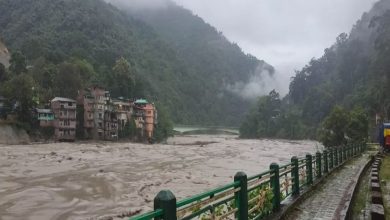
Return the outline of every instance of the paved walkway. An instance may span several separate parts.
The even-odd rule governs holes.
[[[349,189],[355,185],[360,171],[369,160],[368,154],[363,156],[355,159],[351,162],[349,162],[339,170],[327,177],[327,178],[315,192],[303,201],[288,215],[287,219],[314,220],[339,219],[338,215],[344,206],[345,202],[350,200],[350,193],[348,193]]]

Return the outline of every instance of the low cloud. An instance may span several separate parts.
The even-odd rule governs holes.
[[[270,91],[275,90],[283,95],[285,95],[287,92],[285,88],[285,84],[281,85],[279,77],[282,76],[277,73],[274,73],[272,69],[268,68],[264,68],[264,65],[259,65],[254,72],[248,81],[249,82],[238,82],[234,84],[225,86],[227,90],[239,95],[245,99],[250,100],[255,99],[260,96],[268,95]]]

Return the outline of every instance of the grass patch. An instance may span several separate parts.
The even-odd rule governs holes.
[[[367,202],[369,202],[369,169],[367,169],[364,173],[360,183],[359,183],[353,203],[352,210],[352,219],[362,219],[360,218],[364,212],[361,212],[366,209]],[[368,214],[367,212],[366,215]]]
[[[387,155],[383,158],[379,174],[382,188],[382,194],[384,198],[385,214],[386,219],[390,219],[390,205],[389,196],[388,196],[390,192],[390,156],[388,155]]]

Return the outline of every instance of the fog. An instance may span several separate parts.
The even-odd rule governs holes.
[[[275,67],[276,71],[275,76],[270,76],[262,71],[257,71],[248,85],[237,84],[229,87],[248,98],[265,94],[274,88],[283,95],[287,93],[291,77],[314,57],[320,57],[323,53],[324,49],[332,45],[339,34],[345,32],[349,33],[353,25],[361,16],[363,12],[368,11],[376,0],[315,0],[311,1],[301,0],[239,0],[172,0],[177,4],[187,8],[223,33],[230,41],[238,44],[245,53],[251,54]],[[165,7],[169,4],[169,0],[106,0],[116,5],[130,7],[137,10],[146,9],[159,9]]]

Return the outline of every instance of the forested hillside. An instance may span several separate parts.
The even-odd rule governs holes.
[[[290,85],[290,92],[283,100],[275,94],[271,94],[266,98],[262,98],[242,126],[242,135],[246,137],[256,137],[267,136],[296,138],[319,137],[323,133],[320,129],[323,121],[335,106],[340,106],[348,110],[363,111],[370,117],[372,126],[376,113],[386,119],[390,118],[390,74],[390,1],[382,0],[375,4],[371,11],[365,13],[352,29],[349,35],[344,33],[338,36],[335,43],[329,48],[325,49],[324,55],[317,59],[313,59],[301,70],[297,72]],[[260,129],[262,123],[266,123],[273,132],[266,134]],[[263,119],[258,115],[263,115],[265,111],[273,119]],[[264,103],[274,103],[274,105],[268,105],[264,108]]]
[[[194,87],[193,95],[201,106],[208,106],[200,110],[203,115],[209,115],[209,119],[213,121],[226,119],[241,122],[243,113],[248,109],[249,101],[242,98],[238,87],[235,92],[230,89],[240,83],[244,85],[248,83],[252,76],[260,72],[265,70],[270,74],[274,74],[273,67],[251,55],[243,53],[237,44],[229,42],[223,35],[223,34],[208,24],[201,18],[195,15],[191,12],[169,1],[165,1],[164,7],[156,8],[133,9],[130,5],[122,4],[132,16],[140,19],[149,25],[173,48],[177,51],[180,61],[186,65],[191,73],[199,78],[199,86]],[[228,115],[210,115],[207,113],[212,112],[222,112],[229,111]],[[212,96],[214,100],[204,99],[208,96]],[[111,1],[115,3],[119,1]],[[218,94],[217,98],[214,94]]]
[[[214,29],[184,9],[176,8],[176,12],[183,22],[180,27],[185,27],[195,33],[202,29],[202,32],[192,38],[182,35],[180,28],[168,22],[161,22],[173,37],[177,32],[177,38],[183,38],[180,46],[173,45],[170,37],[162,34],[161,30],[144,19],[136,18],[100,0],[0,0],[0,35],[14,55],[14,60],[25,60],[28,70],[16,70],[20,73],[27,72],[33,77],[35,83],[41,86],[36,91],[42,102],[53,96],[61,95],[73,98],[80,88],[93,84],[102,85],[113,92],[112,96],[137,97],[145,97],[152,101],[160,102],[165,107],[176,123],[197,124],[238,125],[249,104],[238,95],[226,89],[226,85],[241,81],[245,83],[258,66],[265,65],[265,63],[243,53],[238,46],[230,43]],[[214,46],[208,46],[212,41]],[[267,65],[268,70],[273,68]]]

